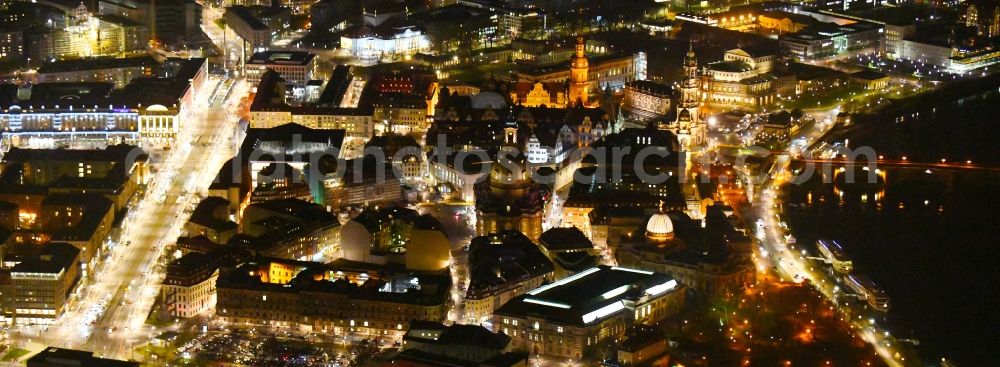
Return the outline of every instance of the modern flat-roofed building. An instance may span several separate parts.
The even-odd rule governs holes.
[[[313,79],[313,74],[315,70],[315,54],[301,51],[261,51],[253,54],[246,64],[246,75],[249,83],[255,85],[259,83],[261,77],[266,70],[274,70],[285,80],[286,84],[295,88],[304,88],[309,81]]]
[[[242,56],[239,58],[245,62],[254,52],[265,50],[270,44],[272,40],[272,29],[260,19],[253,12],[249,7],[239,5],[227,7],[223,18],[227,26],[232,29],[242,42]]]
[[[26,363],[28,367],[68,367],[72,366],[79,367],[137,367],[141,364],[138,362],[100,358],[93,356],[93,352],[52,347],[49,347],[28,359]]]
[[[878,52],[882,50],[885,37],[883,25],[865,22],[858,22],[850,24],[839,25],[832,23],[822,23],[805,28],[800,31],[783,35],[779,37],[782,49],[785,55],[801,60],[811,61],[836,59],[861,54]]]
[[[80,250],[71,245],[63,243],[51,243],[43,246],[37,254],[23,256],[20,262],[9,269],[14,291],[13,302],[15,323],[20,325],[39,324],[50,324],[65,312],[66,303],[80,278]]]
[[[286,124],[293,123],[312,129],[343,129],[346,133],[348,147],[353,146],[361,146],[374,135],[373,113],[371,108],[344,108],[336,106],[322,106],[312,105],[292,106],[286,103],[286,80],[276,71],[266,69],[257,85],[257,91],[250,105],[250,119],[249,123],[251,128],[272,128]]]
[[[684,287],[669,275],[647,271],[620,267],[598,266],[533,290],[508,302],[495,312],[493,318],[494,329],[512,337],[514,346],[526,349],[530,353],[551,355],[579,360],[596,356],[605,351],[633,325],[656,323],[679,311],[684,301]]]
[[[156,60],[148,56],[118,58],[104,57],[64,60],[46,63],[39,67],[36,76],[36,81],[40,83],[53,82],[113,82],[116,88],[122,88],[134,78],[152,76],[154,69],[158,67]]]

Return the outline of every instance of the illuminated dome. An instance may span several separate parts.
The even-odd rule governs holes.
[[[650,218],[646,226],[646,236],[650,239],[656,241],[666,241],[674,238],[674,230],[672,222],[668,215],[661,211]]]

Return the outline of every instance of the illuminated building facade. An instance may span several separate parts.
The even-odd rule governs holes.
[[[0,115],[0,129],[4,130],[4,139],[13,146],[19,146],[38,143],[51,145],[55,141],[90,140],[107,143],[112,143],[123,140],[130,143],[169,144],[184,134],[183,125],[190,116],[196,93],[206,78],[207,64],[204,58],[192,59],[168,59],[164,66],[164,76],[135,78],[122,89],[115,89],[112,83],[42,83],[31,86],[29,99],[4,101]]]
[[[410,26],[394,27],[379,26],[374,28],[365,26],[349,32],[341,36],[341,48],[348,51],[352,56],[364,59],[377,59],[384,56],[397,55],[412,55],[419,52],[426,52],[431,48],[431,42],[427,35],[415,27]]]
[[[653,324],[679,312],[684,302],[684,286],[669,275],[642,270],[621,267],[599,266],[535,289],[506,303],[493,314],[493,328],[513,338],[513,346],[525,349],[530,353],[558,356],[577,360],[601,355],[601,351],[606,351],[635,324]]]
[[[14,322],[19,325],[42,324],[51,324],[66,311],[66,304],[80,278],[79,250],[70,245],[61,243],[52,243],[44,246],[38,254],[24,256],[9,270],[14,292],[13,296]]]
[[[471,239],[469,247],[470,283],[465,296],[465,315],[468,323],[477,324],[491,319],[494,311],[509,301],[554,279],[554,266],[531,240],[518,231],[505,231]]]
[[[575,48],[575,52],[570,62],[570,73],[569,88],[567,96],[568,102],[573,105],[580,104],[585,105],[589,104],[589,89],[590,83],[588,82],[589,72],[589,64],[585,54],[585,44],[583,38],[579,36]]]
[[[451,279],[447,271],[431,272],[394,271],[373,265],[339,260],[329,264],[265,258],[257,258],[221,272],[217,282],[217,316],[222,320],[240,325],[260,325],[342,335],[353,333],[373,336],[380,335],[403,336],[412,320],[442,321],[446,316],[451,284]]]
[[[813,61],[836,59],[862,54],[878,52],[882,50],[885,37],[885,27],[878,24],[863,22],[840,25],[832,23],[823,23],[808,27],[800,31],[779,36],[780,43],[784,53],[789,56],[800,60]]]
[[[774,103],[778,95],[790,96],[795,92],[794,75],[773,72],[777,57],[777,52],[769,47],[761,45],[754,47],[745,47],[725,51],[723,61],[712,63],[705,66],[701,83],[702,99],[707,105],[729,109],[753,111]]]
[[[689,48],[684,61],[684,70],[685,78],[682,83],[680,100],[677,107],[676,119],[671,123],[661,123],[660,129],[671,131],[677,138],[681,151],[692,151],[706,143],[706,127],[700,113],[701,97],[700,93],[701,81],[698,75],[698,62],[693,49]]]

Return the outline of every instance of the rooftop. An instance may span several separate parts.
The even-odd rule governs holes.
[[[583,250],[590,250],[594,248],[593,244],[578,227],[554,227],[542,233],[539,239],[540,244],[550,251]]]
[[[680,286],[674,278],[668,275],[654,272],[620,267],[613,267],[602,265],[535,289],[510,301],[497,310],[496,314],[524,317],[538,317],[557,323],[572,325],[587,325],[626,310],[624,299],[637,299],[645,296],[656,297],[678,290]]]
[[[521,232],[508,230],[500,233],[473,238],[469,247],[469,258],[470,280],[468,292],[471,297],[489,296],[494,291],[516,283],[554,272],[554,267],[551,261],[545,257],[534,243]]]
[[[306,65],[315,58],[315,54],[309,52],[299,51],[261,51],[253,54],[247,64],[264,64],[293,65]]]
[[[27,258],[10,269],[13,278],[17,278],[19,273],[34,273],[57,274],[61,273],[66,269],[73,265],[77,260],[80,252],[76,247],[66,243],[55,242],[44,245],[40,252],[39,256]]]
[[[149,56],[140,56],[138,57],[115,58],[113,57],[98,57],[62,60],[42,64],[38,71],[41,74],[104,69],[138,67],[147,67],[151,68],[159,65],[156,60]]]

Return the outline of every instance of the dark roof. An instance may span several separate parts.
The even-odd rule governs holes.
[[[706,66],[709,69],[724,72],[744,72],[748,71],[753,70],[752,66],[742,61],[734,60],[729,61],[722,61],[711,63]]]
[[[248,7],[239,5],[236,5],[225,8],[227,14],[231,13],[239,19],[255,30],[267,30],[267,25],[265,24],[253,14],[252,10]]]
[[[509,230],[500,233],[477,237],[471,240],[469,248],[469,258],[470,282],[468,292],[470,296],[477,297],[491,294],[494,290],[553,272],[554,267],[551,261],[543,255],[535,244],[521,232]]]
[[[415,229],[428,230],[442,230],[442,224],[432,216],[428,214],[421,215],[415,210],[403,207],[383,207],[376,209],[370,209],[366,210],[352,220],[361,224],[371,233],[375,233],[379,231],[383,223],[393,220],[400,220],[411,223]]]
[[[75,59],[61,60],[42,64],[37,72],[41,74],[103,69],[138,67],[146,67],[151,68],[159,65],[156,60],[149,56],[119,58],[111,57],[99,57]]]
[[[865,80],[876,80],[886,78],[888,78],[888,75],[874,70],[868,69],[864,69],[866,70],[858,71],[849,75],[853,78]]]
[[[102,105],[107,103],[114,88],[114,83],[94,82],[76,82],[72,83],[39,83],[31,87],[30,97],[26,104],[35,108],[45,107],[52,108],[58,104],[62,109],[72,105],[82,106],[89,105]],[[21,105],[22,108],[29,107]]]
[[[261,51],[253,54],[248,61],[248,64],[260,64],[264,65],[268,64],[287,65],[306,65],[315,58],[315,54],[309,52],[299,51]]]
[[[237,228],[237,224],[225,218],[217,218],[215,215],[215,210],[220,207],[224,207],[228,208],[230,201],[220,197],[212,196],[208,196],[200,201],[193,211],[189,220],[190,222],[210,228],[218,230],[234,229]]]
[[[646,80],[635,80],[637,81],[632,81],[625,84],[626,88],[633,88],[647,94],[664,97],[672,95],[672,87],[668,85],[658,83]]]
[[[244,163],[252,157],[255,151],[265,154],[255,157],[260,161],[277,161],[282,160],[291,161],[295,156],[292,151],[299,153],[297,158],[304,162],[308,162],[312,153],[321,154],[334,153],[328,149],[341,149],[345,138],[345,129],[313,129],[294,123],[289,123],[270,128],[249,128],[240,150],[240,160]],[[305,147],[294,145],[297,143],[321,143],[322,147],[317,147],[313,149],[302,149]]]
[[[94,357],[92,352],[53,347],[49,347],[28,359],[27,366],[57,366],[98,367],[121,367],[140,366],[139,362],[124,361]]]
[[[78,259],[80,250],[70,244],[57,242],[45,244],[39,252],[39,257],[32,256],[25,259],[11,268],[11,273],[47,273],[52,274],[59,273],[72,266]]]
[[[550,251],[569,250],[589,250],[594,248],[593,244],[579,228],[575,227],[553,227],[541,234],[539,240],[540,244]]]
[[[738,47],[753,57],[759,57],[771,55],[776,55],[779,51],[779,45],[775,42],[771,42],[763,41],[744,46]]]
[[[618,349],[621,350],[631,352],[636,352],[653,344],[659,342],[666,340],[665,336],[654,327],[642,325],[640,324],[635,326],[627,331],[625,335],[625,340],[618,345]]]

